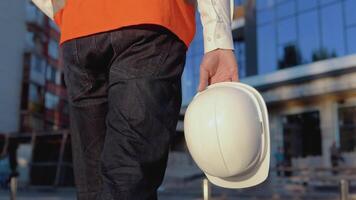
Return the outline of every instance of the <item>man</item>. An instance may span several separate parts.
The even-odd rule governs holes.
[[[339,147],[336,145],[336,141],[333,141],[332,145],[330,147],[330,158],[331,164],[333,169],[332,172],[334,175],[338,174],[339,169],[336,168],[338,168],[340,163],[339,161],[343,162],[345,161],[343,157]]]
[[[195,13],[196,3],[192,0],[85,0],[33,0],[37,5],[56,21],[61,30],[61,44],[62,60],[68,92],[70,107],[72,143],[74,168],[78,200],[150,200],[157,199],[157,190],[164,176],[171,137],[175,133],[181,102],[181,77],[184,67],[186,51],[195,34]],[[237,66],[233,51],[233,45],[231,33],[230,4],[229,0],[198,0],[198,6],[204,28],[204,42],[205,54],[200,67],[200,82],[198,90],[202,91],[210,84],[225,81],[238,81]]]

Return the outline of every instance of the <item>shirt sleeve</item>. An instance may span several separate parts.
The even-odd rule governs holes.
[[[234,49],[232,35],[231,23],[232,19],[233,5],[233,1],[227,0],[198,0],[198,9],[200,13],[203,27],[204,47],[204,52],[206,53],[213,50],[218,49]]]
[[[32,1],[34,4],[35,5],[46,15],[51,19],[53,20],[54,16],[53,7],[52,1],[50,0],[32,0]]]
[[[54,20],[55,15],[64,8],[66,1],[67,0],[32,0],[33,3],[46,15],[52,20]]]

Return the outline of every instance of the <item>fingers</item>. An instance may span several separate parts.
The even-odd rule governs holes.
[[[209,81],[209,72],[205,69],[202,67],[200,67],[200,81],[198,89],[199,92],[203,91],[207,86]]]
[[[218,73],[211,77],[211,84],[213,84],[221,82],[237,82],[238,80],[238,76],[237,71],[233,68],[229,69],[231,70],[220,71],[222,72]]]
[[[212,84],[218,83],[221,82],[231,82],[232,78],[231,80],[231,77],[221,78],[213,77],[211,83]]]

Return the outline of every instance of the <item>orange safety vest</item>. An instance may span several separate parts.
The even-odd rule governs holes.
[[[108,31],[127,26],[142,24],[152,24],[161,25],[172,31],[174,33],[189,47],[195,33],[195,6],[193,3],[189,3],[190,0],[67,0],[64,8],[57,12],[54,17],[57,24],[61,30],[61,36],[60,43],[72,39],[97,33]]]

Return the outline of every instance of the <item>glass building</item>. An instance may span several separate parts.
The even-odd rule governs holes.
[[[61,186],[74,184],[71,160],[71,148],[70,135],[67,130],[69,126],[69,115],[67,95],[62,66],[60,64],[58,46],[60,31],[53,21],[46,16],[29,0],[21,1],[3,0],[0,7],[0,24],[2,28],[0,40],[1,47],[0,52],[0,101],[0,147],[6,155],[2,157],[3,161],[9,157],[13,172],[20,173],[17,180],[20,185],[28,185],[47,186],[54,185]],[[9,177],[3,174],[0,181]],[[20,163],[12,163],[20,160]]]
[[[356,1],[352,0],[256,0],[257,30],[257,42],[258,46],[257,50],[258,70],[258,74],[263,74],[275,71],[281,69],[309,63],[330,58],[344,56],[350,54],[356,53],[356,12],[354,11],[356,7]]]
[[[321,158],[320,162],[327,166],[330,161],[328,157],[330,146],[334,141],[343,152],[353,152],[356,148],[356,128],[355,111],[356,107],[355,88],[350,85],[337,93],[330,90],[330,94],[334,94],[334,98],[330,98],[325,91],[319,88],[308,89],[298,86],[312,87],[319,82],[320,87],[327,87],[327,83],[333,87],[340,83],[345,84],[347,78],[342,75],[354,71],[356,64],[356,58],[352,57],[356,52],[356,1],[352,0],[256,0],[256,51],[257,69],[255,77],[272,77],[283,78],[282,74],[291,76],[278,83],[280,88],[294,86],[299,93],[294,99],[301,98],[300,103],[305,103],[298,112],[293,112],[292,107],[275,116],[281,119],[281,130],[280,141],[275,142],[284,149],[285,157],[290,166],[300,158],[315,157],[315,159]],[[308,95],[302,96],[307,91],[321,91],[317,96],[322,100],[311,103],[306,103],[312,97]],[[264,83],[266,90],[260,89],[267,92],[276,91],[278,87],[269,87]],[[291,74],[300,73],[305,74],[301,77],[295,77]],[[324,69],[330,68],[323,73],[313,73],[313,71],[319,71]],[[350,66],[347,70],[340,67],[346,63]],[[280,107],[288,102],[280,99]],[[330,107],[322,107],[327,101]],[[325,122],[325,118],[331,118],[330,122]],[[347,120],[347,129],[344,124]],[[287,68],[298,68],[288,70]],[[325,85],[320,84],[325,81]]]

